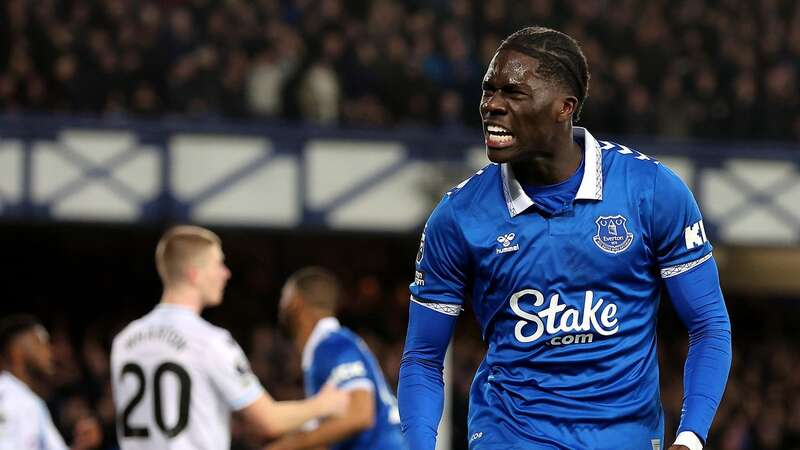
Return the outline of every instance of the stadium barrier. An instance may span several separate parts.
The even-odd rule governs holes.
[[[25,115],[0,117],[0,219],[6,221],[45,221],[147,223],[186,221],[215,225],[393,232],[417,231],[442,193],[487,163],[479,129],[446,129],[343,130],[287,124],[232,123],[215,120],[177,120],[145,121]],[[621,138],[637,159],[653,157],[673,168],[692,188],[704,212],[707,232],[719,243],[741,245],[796,246],[800,240],[800,145],[786,143],[693,141],[667,141],[649,138]]]

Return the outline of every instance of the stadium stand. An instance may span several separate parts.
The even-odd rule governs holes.
[[[0,10],[0,112],[59,111],[106,115],[218,117],[286,119],[353,126],[435,125],[456,127],[477,122],[478,84],[500,38],[524,25],[538,24],[563,30],[581,41],[592,68],[590,98],[581,123],[603,133],[650,134],[677,136],[800,139],[800,4],[789,0],[750,1],[722,0],[632,0],[610,3],[602,0],[452,1],[279,0],[243,1],[180,0],[42,1],[8,0]]]

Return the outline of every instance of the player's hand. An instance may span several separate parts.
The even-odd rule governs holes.
[[[689,450],[689,448],[685,446],[681,445],[672,445],[672,446],[667,449],[670,450]]]
[[[98,448],[101,444],[103,439],[103,434],[102,429],[98,421],[93,417],[84,417],[76,422],[73,433],[74,436],[72,450],[85,450]]]
[[[339,389],[332,383],[326,383],[317,395],[318,400],[322,406],[323,414],[327,416],[341,416],[345,414],[349,406],[350,396],[348,392]]]

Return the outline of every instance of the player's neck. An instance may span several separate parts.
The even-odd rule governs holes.
[[[321,316],[305,316],[298,325],[297,330],[298,331],[295,335],[295,344],[300,352],[302,352],[310,337],[319,321],[325,317]]]
[[[534,159],[510,163],[515,177],[521,184],[541,186],[558,184],[570,178],[579,167],[583,157],[583,149],[571,139],[571,132],[569,141],[559,144],[553,152],[544,156],[538,155]]]
[[[32,390],[34,390],[34,379],[30,372],[26,367],[25,364],[11,364],[4,368],[17,379],[27,386]]]
[[[200,293],[195,289],[189,286],[181,285],[171,286],[165,287],[161,299],[161,303],[164,304],[180,306],[184,307],[198,314],[202,313],[203,307],[203,302]]]
[[[297,333],[295,335],[295,344],[297,349],[302,353],[312,333],[317,321],[309,320],[302,320],[298,325],[297,329]]]

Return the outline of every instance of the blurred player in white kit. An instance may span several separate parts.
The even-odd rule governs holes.
[[[111,355],[112,379],[119,442],[122,450],[226,450],[230,448],[230,415],[236,411],[264,438],[274,437],[297,428],[308,420],[345,413],[349,394],[328,386],[315,397],[303,401],[277,402],[267,393],[251,370],[245,354],[227,331],[204,320],[200,315],[204,308],[220,305],[230,272],[225,264],[219,236],[209,230],[193,226],[178,226],[167,231],[158,244],[156,251],[156,265],[164,286],[161,302],[148,314],[130,324],[114,338]]]
[[[34,391],[35,387],[47,382],[55,375],[49,338],[49,334],[35,317],[21,314],[5,317],[0,323],[0,360],[2,367],[0,374],[0,450],[64,450],[68,448],[55,426],[45,403]],[[96,418],[84,417],[75,424],[72,450],[86,450],[98,447],[102,440],[102,433]]]

